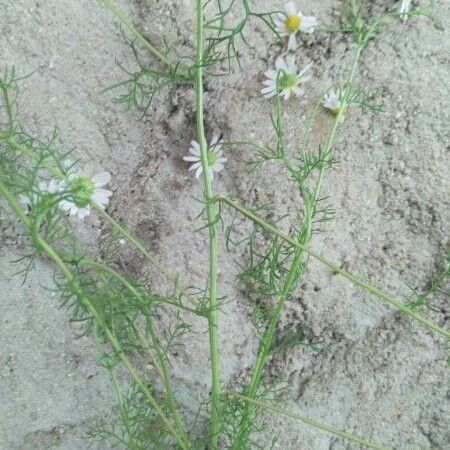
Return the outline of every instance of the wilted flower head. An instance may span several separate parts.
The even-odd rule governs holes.
[[[66,211],[71,215],[76,216],[81,219],[89,215],[92,201],[104,209],[109,202],[109,198],[112,194],[112,191],[102,188],[111,181],[111,174],[107,172],[102,172],[89,176],[82,172],[77,172],[68,176],[67,181],[62,184],[62,188],[67,191],[69,198],[65,200],[61,201],[61,208]]]
[[[332,114],[335,115],[339,114],[342,109],[342,114],[346,112],[347,107],[342,105],[342,92],[340,88],[335,90],[331,90],[325,95],[324,100],[323,106],[328,109],[329,109]]]

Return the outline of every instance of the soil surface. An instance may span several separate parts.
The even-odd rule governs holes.
[[[145,117],[112,101],[117,92],[102,90],[125,79],[115,60],[130,68],[134,64],[113,17],[94,0],[0,0],[0,66],[14,66],[21,74],[35,72],[20,85],[20,117],[25,128],[41,137],[58,125],[61,148],[76,148],[77,156],[91,168],[112,172],[110,213],[129,227],[187,285],[203,286],[207,269],[207,240],[204,232],[194,233],[199,226],[201,185],[182,159],[194,137],[194,89],[184,86],[158,92]],[[365,51],[357,73],[357,84],[376,94],[385,111],[377,115],[350,108],[336,140],[335,154],[340,163],[325,175],[323,195],[337,213],[312,240],[311,247],[401,299],[411,298],[411,287],[424,290],[441,269],[449,243],[450,204],[449,109],[450,2],[440,0],[429,15],[389,25]],[[281,406],[398,449],[446,449],[449,442],[447,347],[444,340],[410,322],[394,310],[312,260],[281,317],[280,332],[304,329],[313,340],[321,342],[320,351],[302,345],[276,354],[269,363],[266,382],[288,382]],[[77,338],[68,314],[51,291],[53,268],[43,259],[24,281],[14,274],[24,267],[12,261],[27,250],[19,226],[2,204],[0,215],[0,276],[2,291],[0,306],[0,444],[1,450],[110,448],[108,443],[91,443],[84,436],[96,418],[109,417],[115,401],[108,374],[99,366],[92,337]],[[264,72],[282,48],[261,24],[252,24],[247,35],[252,48],[241,47],[241,70],[236,66],[226,78],[207,77],[205,100],[207,137],[223,133],[225,141],[255,140],[266,145],[274,141],[270,121],[271,103],[260,95]],[[223,235],[220,239],[219,293],[229,298],[220,316],[222,383],[232,388],[245,381],[256,355],[258,341],[251,323],[251,308],[234,283],[244,251],[227,252]],[[354,49],[350,37],[316,32],[301,39],[295,54],[301,65],[314,62],[305,97],[285,103],[286,135],[293,150],[303,135],[307,114],[327,87],[346,78]],[[286,231],[294,225],[298,196],[283,169],[274,163],[252,172],[245,162],[255,154],[250,147],[226,146],[227,168],[215,179],[216,189],[251,207],[270,204],[275,216],[292,215],[281,223]],[[162,36],[185,43],[189,55],[193,55],[194,0],[114,0],[155,45],[163,45]],[[209,392],[209,358],[204,321],[189,318],[195,332],[172,359],[172,371],[180,400],[190,412],[192,397]],[[282,417],[264,415],[265,431],[258,437],[266,449],[274,436],[279,436],[273,448],[315,450],[360,448],[343,440]],[[340,0],[301,1],[304,14],[315,14],[322,24],[338,25]],[[106,226],[93,215],[78,226],[82,240],[101,256]],[[157,285],[162,281],[135,253],[124,249],[119,262],[126,272],[139,277],[149,272]],[[312,136],[311,149],[326,138],[333,117],[321,110]],[[449,329],[448,302],[436,296],[437,311],[423,310],[426,317]],[[269,10],[273,1],[251,1],[259,11]],[[249,230],[249,225],[238,219],[238,231]],[[377,0],[372,3],[374,8],[394,2]]]

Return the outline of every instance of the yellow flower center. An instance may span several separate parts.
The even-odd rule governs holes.
[[[291,15],[286,17],[285,26],[287,32],[289,33],[293,33],[297,31],[300,27],[301,23],[301,19],[298,13],[294,15]]]

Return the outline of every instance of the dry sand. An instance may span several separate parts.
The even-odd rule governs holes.
[[[192,197],[201,194],[200,184],[188,172],[182,159],[193,136],[193,89],[183,88],[162,93],[152,105],[148,118],[123,110],[101,89],[124,79],[114,60],[131,61],[114,19],[93,0],[0,0],[1,65],[14,65],[21,73],[36,72],[21,85],[21,119],[29,130],[42,135],[59,125],[61,147],[75,147],[81,159],[111,172],[114,194],[109,210],[139,236],[171,270],[182,272],[186,284],[203,284],[208,251],[204,235],[192,233],[200,206]],[[367,49],[358,72],[358,83],[377,92],[387,111],[377,117],[351,109],[334,147],[341,164],[327,174],[324,190],[337,214],[322,234],[314,236],[312,248],[342,262],[345,267],[402,298],[410,293],[408,284],[421,289],[438,270],[449,244],[449,107],[450,2],[440,1],[431,16],[396,24],[387,30]],[[324,338],[325,356],[302,347],[278,355],[270,362],[269,376],[290,382],[283,406],[399,449],[448,449],[449,437],[446,343],[402,317],[392,309],[312,261],[283,315],[281,329],[303,325],[317,338]],[[52,268],[41,261],[23,285],[13,274],[20,268],[11,262],[23,248],[23,240],[13,218],[2,208],[0,212],[0,277],[3,295],[0,304],[0,448],[7,450],[46,449],[76,450],[89,448],[83,436],[96,417],[109,417],[114,400],[107,374],[98,364],[90,336],[76,340],[66,311],[58,308],[58,300],[41,286],[51,286]],[[248,34],[255,47],[243,51],[243,67],[226,78],[207,80],[206,117],[208,135],[223,132],[226,140],[253,138],[270,143],[269,105],[259,94],[263,72],[279,51],[268,32],[256,28]],[[250,323],[250,309],[233,286],[240,253],[228,254],[221,244],[219,291],[231,299],[220,319],[222,382],[230,386],[246,378],[258,345]],[[306,38],[297,55],[305,63],[314,62],[313,76],[305,100],[288,103],[288,135],[292,143],[301,136],[304,113],[326,86],[345,77],[351,56],[351,44],[347,38],[316,34]],[[296,194],[275,165],[252,174],[245,165],[248,149],[232,148],[226,169],[218,178],[217,189],[248,205],[278,203],[277,215],[295,211]],[[116,2],[156,44],[164,33],[192,44],[193,0],[137,0]],[[207,394],[209,382],[207,342],[203,323],[193,321],[196,331],[172,362],[179,398],[190,406],[190,392]],[[267,418],[263,442],[280,433],[275,449],[333,450],[358,447],[284,418]],[[304,1],[301,9],[318,16],[323,23],[335,22],[337,1]],[[92,216],[80,227],[85,240],[101,255],[104,225]],[[126,271],[136,276],[149,269],[134,253],[125,251],[120,261]],[[323,112],[313,139],[323,139],[332,119]],[[443,326],[449,314],[442,301],[442,313],[424,313]],[[272,1],[255,2],[263,11]],[[90,448],[108,449],[105,443]]]

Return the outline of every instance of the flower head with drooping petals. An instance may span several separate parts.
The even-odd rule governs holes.
[[[346,112],[347,107],[342,105],[342,92],[340,88],[328,91],[324,97],[324,101],[323,106],[329,110],[332,114],[336,116],[342,109],[342,114]],[[341,117],[343,121],[343,114]]]
[[[101,172],[91,176],[87,175],[83,172],[77,172],[72,174],[68,175],[67,181],[61,184],[61,188],[67,191],[70,198],[65,200],[61,201],[61,209],[65,210],[71,215],[82,219],[90,214],[90,210],[91,202],[94,202],[101,207],[105,208],[109,202],[109,198],[113,192],[103,187],[111,181],[111,174],[108,172]]]
[[[316,17],[312,16],[304,16],[297,8],[294,2],[292,0],[285,2],[284,7],[285,14],[279,13],[277,18],[275,18],[275,28],[278,34],[283,37],[285,36],[289,36],[288,49],[294,49],[296,46],[296,32],[312,33],[318,24]]]
[[[223,152],[222,148],[223,142],[216,134],[211,141],[209,148],[207,149],[208,169],[212,180],[215,172],[219,172],[224,169],[224,164],[227,160],[227,158],[223,157]],[[184,160],[192,163],[189,170],[195,170],[195,175],[197,179],[203,171],[200,146],[197,141],[193,140],[189,149],[189,155],[182,158]]]
[[[293,55],[288,55],[285,60],[282,56],[278,57],[275,63],[275,69],[270,69],[265,72],[266,79],[263,83],[265,87],[260,92],[267,98],[274,97],[278,91],[286,101],[292,95],[299,96],[304,94],[304,90],[300,86],[300,84],[310,79],[310,76],[305,74],[312,67],[312,62],[301,71],[299,73]]]

